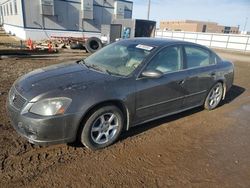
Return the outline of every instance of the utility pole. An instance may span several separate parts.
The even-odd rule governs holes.
[[[151,0],[148,0],[148,9],[147,18],[149,21],[150,16],[151,2]]]

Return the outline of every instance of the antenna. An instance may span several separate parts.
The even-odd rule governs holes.
[[[248,16],[247,18],[246,16],[245,23],[244,27],[243,32],[245,32],[248,20]]]

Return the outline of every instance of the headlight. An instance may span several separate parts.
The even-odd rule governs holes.
[[[61,97],[57,98],[45,99],[37,102],[33,104],[29,111],[32,113],[43,116],[50,116],[62,114],[66,111],[70,104],[72,100],[68,98],[64,97]]]

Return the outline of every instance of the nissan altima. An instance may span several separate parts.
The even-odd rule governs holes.
[[[63,63],[39,69],[24,75],[15,82],[10,90],[7,101],[7,108],[12,124],[16,131],[30,142],[39,145],[45,145],[63,143],[70,143],[78,140],[88,148],[95,150],[109,146],[117,140],[122,131],[127,131],[131,127],[166,116],[180,112],[203,105],[206,110],[214,110],[224,98],[233,83],[234,75],[234,67],[232,63],[223,60],[211,50],[201,45],[181,41],[162,39],[136,38],[136,39],[122,40],[107,46],[86,58],[77,61]]]

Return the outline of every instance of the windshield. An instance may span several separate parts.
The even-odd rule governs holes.
[[[113,75],[126,76],[127,76],[133,72],[142,62],[151,52],[154,48],[150,46],[140,44],[131,42],[127,42],[125,41],[123,42],[122,42],[111,44],[105,47],[99,51],[90,56],[84,60],[86,66],[94,69],[108,73]]]

